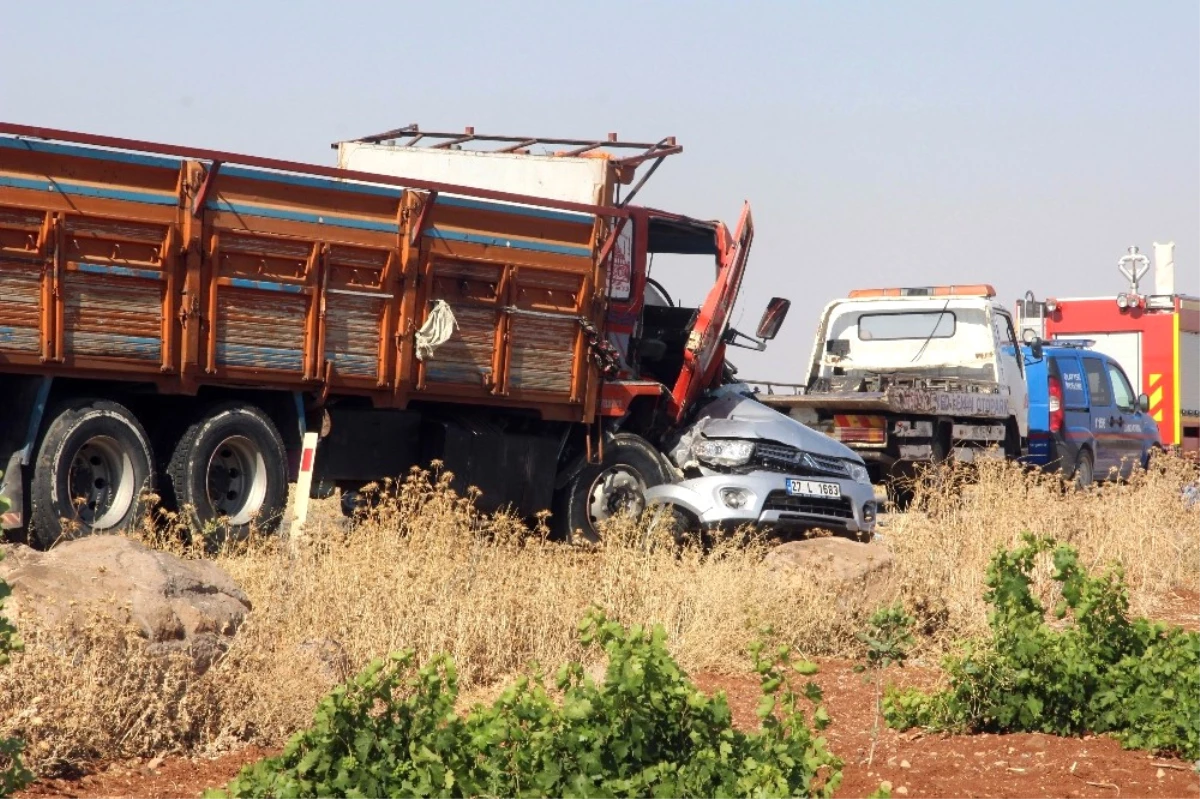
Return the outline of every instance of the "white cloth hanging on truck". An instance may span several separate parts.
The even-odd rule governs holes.
[[[450,339],[458,325],[452,310],[444,300],[439,299],[435,301],[424,324],[416,333],[416,356],[419,360],[424,361],[432,358],[436,349]]]

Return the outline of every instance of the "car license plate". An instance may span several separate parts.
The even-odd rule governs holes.
[[[835,483],[822,482],[798,479],[787,479],[787,491],[789,495],[815,496],[837,498],[841,496],[840,486]]]

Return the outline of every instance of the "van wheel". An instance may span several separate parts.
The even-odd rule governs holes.
[[[1166,452],[1165,448],[1158,444],[1153,444],[1144,451],[1142,458],[1142,468],[1146,471],[1150,471],[1152,463]]]
[[[1081,449],[1078,454],[1074,468],[1072,473],[1074,484],[1077,489],[1085,489],[1092,485],[1094,481],[1094,463],[1092,453],[1087,449]]]
[[[215,407],[202,419],[189,427],[175,447],[167,469],[176,502],[197,531],[217,524],[225,537],[240,539],[248,534],[253,523],[266,532],[275,531],[281,522],[287,499],[286,455],[281,437],[271,420],[256,406],[240,403],[229,403]]]
[[[30,526],[36,540],[44,549],[58,541],[96,533],[114,533],[126,529],[137,521],[145,511],[144,493],[153,488],[156,479],[152,449],[146,431],[130,411],[118,403],[92,398],[73,400],[59,408],[52,418],[39,447],[30,488]]]
[[[639,516],[646,507],[645,490],[667,482],[669,478],[656,450],[641,437],[630,434],[619,434],[604,444],[604,455],[601,463],[588,465],[567,484],[558,497],[555,529],[568,541],[597,543],[600,539],[599,528],[602,522],[623,513]]]

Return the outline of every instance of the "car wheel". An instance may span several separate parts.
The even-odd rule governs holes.
[[[698,518],[688,510],[673,504],[664,504],[656,508],[650,522],[644,531],[642,541],[644,549],[650,550],[656,542],[653,532],[663,536],[662,541],[670,540],[678,549],[690,540],[704,544],[708,543],[708,537],[701,528]]]
[[[1154,460],[1158,458],[1165,450],[1162,446],[1155,444],[1146,449],[1142,457],[1142,469],[1149,471]]]
[[[1078,453],[1072,475],[1075,487],[1079,489],[1085,489],[1091,486],[1094,481],[1094,465],[1093,456],[1090,450],[1086,449],[1081,449]]]
[[[656,450],[641,437],[630,434],[619,434],[604,444],[604,454],[601,463],[586,465],[560,493],[555,528],[567,541],[597,543],[600,539],[599,528],[603,522],[623,513],[638,516],[646,508],[645,491],[668,481],[669,477]]]

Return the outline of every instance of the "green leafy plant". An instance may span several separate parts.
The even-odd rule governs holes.
[[[841,780],[841,762],[811,730],[801,709],[802,698],[812,704],[812,724],[819,729],[828,723],[818,686],[810,682],[799,692],[792,687],[791,674],[814,674],[814,664],[790,662],[788,648],[753,647],[755,668],[761,679],[760,731],[745,734],[733,728],[730,710],[722,694],[710,698],[695,688],[667,652],[663,628],[623,627],[595,609],[579,624],[582,643],[603,647],[609,659],[603,682],[597,686],[579,662],[565,665],[556,672],[554,698],[539,671],[520,679],[489,706],[477,705],[464,717],[454,712],[458,684],[452,660],[440,655],[419,668],[408,651],[377,660],[321,701],[311,727],[293,737],[281,755],[248,766],[222,791],[210,791],[208,796],[783,796],[831,796]]]
[[[32,778],[21,762],[20,755],[23,750],[23,744],[16,738],[0,738],[0,797],[5,797],[27,785]],[[9,654],[21,650],[22,644],[13,625],[0,613],[0,668],[9,663]],[[11,595],[11,589],[4,580],[0,578],[0,611],[3,610],[5,599]],[[0,497],[0,514],[8,510],[8,503]],[[0,550],[0,560],[4,553]]]
[[[855,671],[861,673],[869,670],[874,676],[874,706],[875,710],[870,747],[867,760],[868,766],[872,764],[879,731],[882,708],[883,682],[882,672],[889,666],[895,664],[903,665],[914,642],[911,632],[914,620],[904,609],[902,605],[895,605],[877,609],[869,619],[867,629],[856,633],[856,638],[866,646],[866,662],[855,666]]]
[[[1200,635],[1141,618],[1128,619],[1128,595],[1119,566],[1093,577],[1080,565],[1075,549],[1027,534],[1022,547],[994,554],[987,577],[991,639],[966,646],[964,653],[947,661],[951,687],[929,696],[918,691],[889,691],[884,700],[884,715],[893,727],[921,726],[979,731],[1038,731],[1056,734],[1111,733],[1129,747],[1179,754],[1195,761],[1200,753]],[[1047,624],[1045,609],[1030,589],[1036,558],[1049,552],[1062,597],[1054,612],[1059,624]]]

